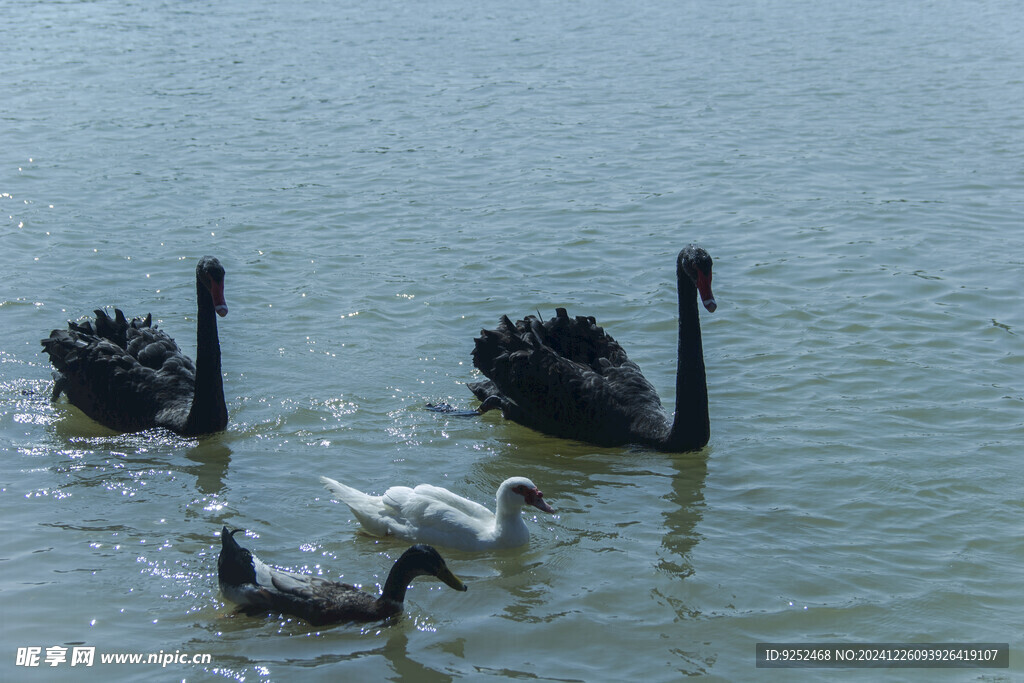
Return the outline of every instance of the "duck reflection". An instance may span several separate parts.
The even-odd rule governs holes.
[[[394,629],[386,644],[381,648],[381,652],[388,662],[395,675],[391,680],[431,683],[447,683],[453,680],[451,676],[433,669],[410,657],[408,651],[409,639],[405,629]],[[440,647],[446,651],[450,651],[449,647],[443,644]]]
[[[669,606],[680,618],[689,618],[695,612],[678,598],[683,593],[679,583],[694,573],[693,553],[701,538],[698,527],[702,521],[709,449],[683,454],[667,455],[639,449],[597,449],[592,446],[547,437],[517,438],[527,434],[526,430],[510,443],[491,447],[493,454],[473,462],[465,476],[474,486],[486,491],[510,471],[532,477],[556,512],[554,516],[528,515],[532,536],[529,546],[517,553],[494,553],[486,562],[497,574],[490,583],[504,587],[511,599],[502,616],[520,622],[553,621],[576,608],[559,599],[566,575],[595,586],[579,592],[587,610],[616,611],[619,601],[645,602],[653,589],[657,601]],[[627,581],[612,588],[607,579],[618,576]]]
[[[306,658],[298,656],[291,650],[284,661],[277,662],[265,651],[258,655],[250,656],[241,655],[238,651],[245,648],[233,643],[234,639],[249,639],[254,631],[265,632],[265,624],[255,620],[221,620],[204,627],[210,632],[209,639],[195,639],[189,645],[192,651],[218,651],[218,644],[234,645],[233,650],[217,654],[218,667],[223,675],[241,682],[254,675],[259,679],[274,674],[279,664],[289,670],[316,670],[321,680],[350,680],[351,664],[358,660],[371,660],[381,656],[394,674],[386,677],[389,681],[408,681],[412,683],[451,683],[453,677],[419,662],[409,654],[409,618],[403,617],[384,626],[377,625],[354,631],[351,624],[339,624],[324,630],[312,628],[300,621],[294,622],[300,626],[289,633],[328,636],[332,651]],[[437,643],[428,647],[461,656],[462,638],[453,641]],[[375,644],[373,648],[349,649],[367,642],[362,636],[369,636]],[[378,636],[387,638],[382,644]]]

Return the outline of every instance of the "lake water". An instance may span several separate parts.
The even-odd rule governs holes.
[[[1021,450],[1024,439],[1024,5],[1010,0],[633,2],[135,2],[0,2],[0,229],[2,233],[0,308],[0,525],[0,671],[10,680],[621,680],[1024,681],[1024,552]],[[594,447],[539,435],[500,418],[462,419],[422,411],[429,400],[471,407],[472,340],[482,327],[537,311],[594,315],[641,366],[672,408],[675,365],[675,253],[693,240],[714,256],[717,313],[702,316],[713,434],[706,450],[680,455]],[[368,538],[317,482],[322,474],[375,493],[393,484],[434,483],[489,505],[504,478],[523,474],[537,482],[558,515],[527,515],[533,538],[526,549],[480,554],[441,550],[468,593],[422,578],[412,585],[404,618],[392,624],[314,628],[294,619],[235,617],[216,586],[220,526],[245,527],[245,543],[269,563],[376,588],[407,543]],[[206,439],[106,432],[63,401],[50,404],[50,369],[38,339],[103,305],[154,318],[192,355],[195,343],[194,265],[207,252],[225,264],[230,315],[220,322],[230,429]],[[1009,642],[1010,669],[768,670],[754,668],[756,642]],[[17,666],[19,647],[95,647],[95,666]],[[209,664],[102,665],[100,653],[209,653]]]

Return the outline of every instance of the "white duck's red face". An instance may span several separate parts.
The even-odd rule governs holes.
[[[523,497],[526,504],[530,505],[550,514],[555,512],[543,499],[543,493],[535,486],[524,484],[517,484],[512,490]]]

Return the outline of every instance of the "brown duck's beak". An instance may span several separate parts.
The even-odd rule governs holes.
[[[526,495],[525,498],[526,503],[535,507],[546,513],[553,514],[555,510],[543,500],[543,493],[535,488],[534,490]]]
[[[445,583],[452,588],[459,591],[467,591],[467,586],[445,566],[440,569],[436,576]]]

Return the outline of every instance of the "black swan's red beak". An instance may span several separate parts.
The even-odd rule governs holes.
[[[228,312],[228,308],[224,296],[224,286],[223,282],[218,282],[214,281],[210,283],[209,290],[213,301],[216,313],[222,317],[226,316]]]
[[[714,298],[711,288],[711,275],[703,272],[698,272],[697,281],[697,288],[703,304],[708,311],[713,313],[717,308],[717,304]]]

